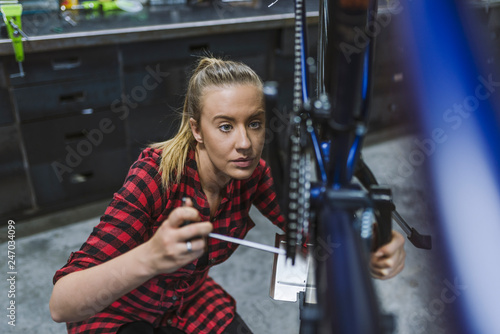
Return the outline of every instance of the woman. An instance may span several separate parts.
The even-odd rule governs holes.
[[[270,171],[261,157],[265,135],[265,115],[261,80],[248,66],[239,63],[210,58],[202,58],[192,76],[188,86],[180,129],[174,138],[145,149],[131,168],[123,186],[114,196],[101,221],[79,251],[71,254],[67,264],[55,274],[50,306],[53,319],[58,322],[67,322],[68,333],[251,333],[235,311],[235,300],[207,275],[209,268],[226,260],[238,245],[206,237],[212,231],[242,239],[254,225],[247,213],[252,203],[275,224],[283,229],[284,223],[273,191]],[[403,237],[395,233],[393,241],[378,251],[371,264],[374,276],[382,278],[391,277],[400,271],[404,262]],[[190,198],[183,207],[182,198]]]

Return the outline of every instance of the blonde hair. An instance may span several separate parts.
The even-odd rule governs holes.
[[[249,67],[242,63],[210,57],[201,57],[189,81],[185,98],[182,114],[181,124],[177,133],[173,138],[166,141],[152,144],[151,147],[162,150],[162,158],[160,164],[160,170],[162,177],[162,183],[165,189],[180,182],[181,177],[189,151],[195,148],[196,142],[191,129],[189,120],[192,118],[199,124],[203,106],[202,104],[204,92],[208,88],[221,88],[247,84],[253,85],[261,89],[263,84],[259,76]]]

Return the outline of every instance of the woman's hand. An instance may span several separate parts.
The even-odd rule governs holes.
[[[185,206],[174,209],[166,220],[162,224],[154,235],[147,243],[149,248],[148,251],[149,256],[148,263],[153,275],[164,273],[171,273],[198,258],[204,253],[205,249],[207,235],[212,231],[213,227],[210,222],[199,222],[201,218],[197,210],[192,207],[192,201],[188,199]],[[193,222],[185,226],[180,226],[186,221]],[[191,249],[188,248],[188,240],[191,245]]]
[[[374,278],[383,279],[388,279],[393,277],[403,270],[405,262],[405,258],[406,254],[404,248],[405,239],[401,234],[395,231],[392,231],[392,240],[371,254],[370,267],[371,274]]]
[[[118,256],[93,267],[73,272],[59,279],[54,287],[49,306],[50,306],[51,315],[56,322],[70,322],[81,321],[102,310],[116,300],[158,274],[172,272],[187,264],[203,254],[205,245],[205,238],[212,229],[212,224],[208,222],[199,222],[180,227],[185,220],[200,221],[200,215],[192,206],[192,202],[188,199],[187,206],[174,209],[150,240]],[[191,241],[192,250],[188,251],[186,241]],[[106,296],[105,300],[99,297],[104,291]]]

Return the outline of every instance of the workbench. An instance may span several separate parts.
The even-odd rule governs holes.
[[[215,1],[210,4],[189,6],[184,4],[174,5],[168,5],[144,6],[142,11],[135,13],[120,11],[103,13],[80,10],[64,12],[57,11],[39,12],[23,16],[23,29],[29,37],[25,44],[26,53],[58,50],[62,49],[149,41],[182,38],[268,29],[279,29],[292,26],[294,21],[293,6],[293,1],[287,0],[281,0],[268,7],[273,1],[266,2],[259,0],[259,4],[250,6],[233,6],[228,3],[220,1]],[[307,14],[309,23],[318,23],[318,1],[307,2]],[[9,39],[0,39],[0,55],[8,55],[14,53]]]

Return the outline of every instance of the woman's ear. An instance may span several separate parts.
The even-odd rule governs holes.
[[[195,139],[198,143],[203,143],[202,135],[201,134],[201,130],[199,126],[198,127],[198,123],[195,119],[191,118],[189,120],[192,133]]]

